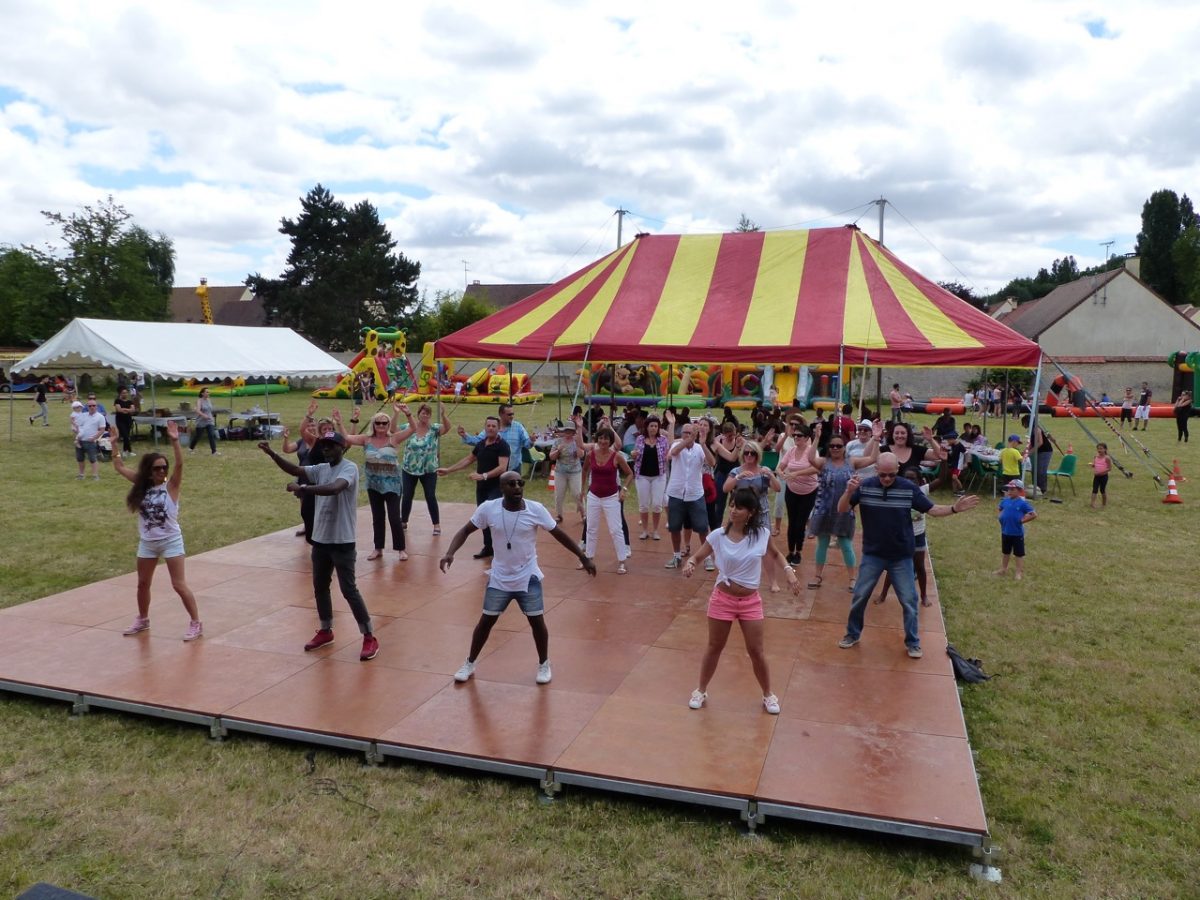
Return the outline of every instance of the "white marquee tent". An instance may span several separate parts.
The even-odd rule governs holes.
[[[199,324],[142,322],[77,318],[10,369],[15,375],[44,367],[59,370],[107,367],[130,373],[141,372],[149,376],[170,379],[214,379],[261,376],[306,377],[341,375],[348,367],[288,328],[224,326]]]
[[[13,375],[44,368],[58,372],[103,367],[130,373],[143,373],[151,379],[152,392],[155,378],[176,379],[194,378],[199,380],[245,377],[313,377],[341,375],[349,368],[289,328],[224,326],[200,324],[143,322],[77,318],[10,369]],[[10,403],[10,438],[12,429],[12,416]]]

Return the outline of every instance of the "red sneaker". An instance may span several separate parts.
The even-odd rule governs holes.
[[[334,641],[334,632],[330,629],[321,629],[316,632],[314,636],[304,647],[305,651],[311,651]]]
[[[379,645],[378,641],[373,634],[364,636],[360,660],[365,662],[372,659],[379,653]]]

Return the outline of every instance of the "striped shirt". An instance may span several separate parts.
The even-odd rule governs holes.
[[[915,546],[911,511],[927,513],[934,505],[918,485],[907,479],[899,477],[888,487],[884,487],[877,476],[863,482],[850,498],[851,507],[859,505],[863,529],[863,553],[889,560],[912,557]]]

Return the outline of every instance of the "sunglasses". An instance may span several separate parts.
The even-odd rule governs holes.
[[[97,404],[92,403],[88,403],[86,408],[93,409],[97,408]]]
[[[757,458],[758,454],[752,451],[747,451],[742,454],[743,458]]]
[[[830,443],[827,448],[831,450],[836,449],[843,449],[845,445],[840,443],[836,444]]]
[[[387,421],[374,420],[373,424],[377,426],[383,425],[384,426],[391,424]]]
[[[153,464],[150,468],[154,471],[167,471],[169,468],[168,464]]]

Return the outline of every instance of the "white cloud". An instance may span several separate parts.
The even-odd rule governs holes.
[[[69,211],[113,193],[146,226],[175,240],[181,284],[206,274],[213,283],[239,283],[250,271],[278,274],[288,251],[278,220],[299,213],[299,198],[320,181],[349,203],[365,198],[377,205],[405,254],[421,262],[423,288],[458,289],[466,278],[525,282],[559,278],[612,248],[618,204],[648,218],[628,218],[625,231],[728,230],[743,212],[762,225],[836,225],[852,219],[874,234],[873,198],[888,197],[887,243],[931,278],[965,281],[986,292],[1072,251],[1084,266],[1104,258],[1100,242],[1116,238],[1115,252],[1131,251],[1143,200],[1159,187],[1200,194],[1200,79],[1191,73],[1200,34],[1200,8],[1172,0],[1130,6],[1111,0],[1016,1],[1000,9],[939,2],[909,6],[878,2],[819,6],[772,3],[518,2],[492,5],[424,0],[406,4],[256,1],[230,6],[198,2],[43,3],[11,0],[0,11],[0,30],[12,36],[0,64],[0,244],[45,240],[41,209]]]

